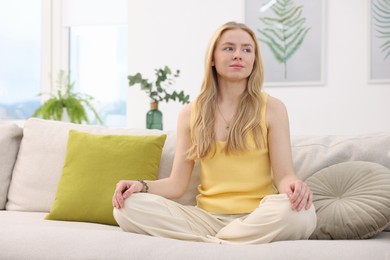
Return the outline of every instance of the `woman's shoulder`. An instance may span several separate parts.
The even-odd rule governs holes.
[[[188,116],[187,117],[191,115],[191,112],[193,104],[191,101],[191,103],[184,105],[181,109],[179,114],[184,116]]]
[[[179,113],[178,118],[178,123],[181,124],[189,125],[191,117],[192,103],[189,103],[182,107]]]
[[[286,120],[284,119],[288,118],[286,106],[285,105],[281,100],[270,95],[268,95],[267,101],[266,118],[267,124],[270,125],[270,123],[281,120]]]
[[[279,99],[268,94],[267,95],[267,110],[276,111],[276,112],[280,110],[286,110],[286,107],[284,103]]]

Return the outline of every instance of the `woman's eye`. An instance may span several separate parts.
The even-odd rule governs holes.
[[[225,47],[224,50],[227,51],[233,51],[233,48],[231,47]]]
[[[251,53],[253,51],[249,48],[245,48],[244,50],[243,48],[243,52],[247,53]]]

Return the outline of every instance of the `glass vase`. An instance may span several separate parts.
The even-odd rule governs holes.
[[[159,110],[158,109],[158,102],[156,101],[152,101],[150,105],[150,110],[147,112],[146,117],[146,128],[149,129],[156,129],[163,130],[163,115],[161,111]]]

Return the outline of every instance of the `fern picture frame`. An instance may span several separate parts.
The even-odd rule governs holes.
[[[325,28],[326,0],[244,0],[245,22],[256,33],[261,50],[264,65],[265,75],[264,86],[313,86],[325,84]]]
[[[369,58],[368,79],[369,83],[390,83],[390,0],[368,0],[369,8],[369,38],[368,42],[369,50]]]

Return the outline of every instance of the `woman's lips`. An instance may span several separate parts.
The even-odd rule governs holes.
[[[230,66],[230,67],[235,68],[243,68],[244,66],[240,64],[233,64],[231,65]]]

